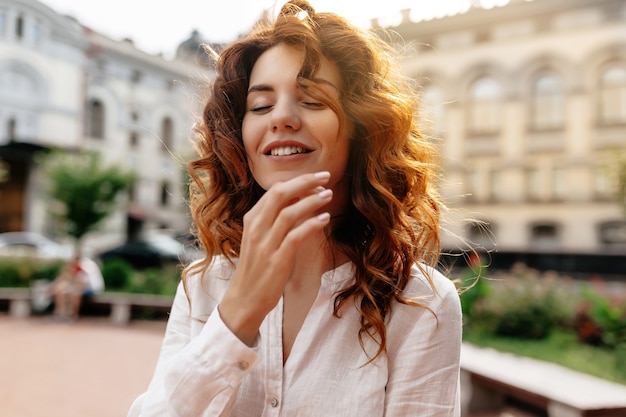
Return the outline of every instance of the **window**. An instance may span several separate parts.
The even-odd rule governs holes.
[[[558,167],[553,169],[552,174],[552,197],[558,200],[562,200],[566,199],[567,195],[567,180],[566,169]]]
[[[429,84],[423,87],[421,96],[422,104],[423,104],[420,108],[421,112],[418,116],[418,120],[420,121],[420,128],[427,131],[436,132],[441,131],[444,119],[443,94],[439,88],[432,84]]]
[[[469,224],[468,229],[468,237],[472,245],[477,246],[481,249],[492,249],[495,245],[495,228],[490,222],[478,220],[473,222]]]
[[[564,99],[564,89],[561,77],[552,72],[546,72],[537,77],[532,87],[531,108],[531,128],[535,130],[551,130],[563,128],[565,104]]]
[[[599,103],[600,123],[607,124],[626,123],[626,64],[621,66],[617,65],[613,65],[606,69],[600,76]]]
[[[89,100],[88,115],[88,136],[93,138],[102,139],[104,138],[105,110],[104,106],[100,100],[96,99]]]
[[[0,9],[0,37],[4,37],[7,26],[7,15],[5,10]]]
[[[130,115],[131,122],[129,136],[129,144],[131,148],[136,148],[139,144],[139,133],[136,129],[138,128],[137,123],[139,119],[139,117],[137,113],[133,111]]]
[[[10,118],[7,123],[7,137],[9,141],[13,141],[17,139],[17,122],[15,118]]]
[[[598,235],[600,244],[610,247],[626,247],[626,221],[620,220],[610,221],[602,223],[598,225]]]
[[[500,180],[500,172],[496,170],[490,170],[488,174],[489,186],[489,198],[492,200],[496,200],[501,197]]]
[[[613,198],[614,194],[614,187],[611,176],[611,171],[606,166],[602,165],[595,168],[594,180],[595,194],[598,198],[603,199],[609,199]]]
[[[528,198],[532,200],[536,200],[540,199],[543,193],[542,177],[541,172],[538,168],[531,168],[527,170],[527,176],[526,181]]]
[[[469,96],[469,100],[468,129],[470,133],[477,134],[493,134],[500,130],[500,124],[501,92],[501,88],[497,81],[490,77],[482,77],[473,83],[470,89]]]
[[[560,240],[559,233],[559,229],[557,225],[550,223],[544,224],[538,224],[531,227],[531,244],[534,248],[539,249],[555,249],[559,247]]]
[[[131,83],[136,84],[138,84],[141,80],[143,76],[142,72],[138,70],[134,69],[136,70],[132,70],[131,75]]]
[[[169,205],[170,198],[171,196],[169,190],[169,184],[166,180],[161,183],[160,198],[160,203],[162,207],[165,207]]]
[[[163,150],[167,152],[171,150],[173,143],[173,125],[172,121],[170,117],[163,117],[161,124],[161,139],[163,146]]]
[[[15,25],[15,35],[18,40],[21,40],[24,36],[24,18],[21,14],[16,18]]]

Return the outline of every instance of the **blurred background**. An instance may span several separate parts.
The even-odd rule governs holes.
[[[440,145],[443,171],[439,188],[448,206],[444,216],[442,267],[464,288],[485,277],[463,295],[467,341],[558,362],[567,346],[579,356],[563,365],[620,384],[626,384],[626,74],[626,1],[620,0],[451,0],[438,2],[365,2],[358,9],[349,1],[321,2],[319,9],[342,13],[364,27],[388,30],[386,37],[402,53],[402,71],[415,82],[423,100],[416,109],[424,136]],[[202,48],[205,44],[217,50],[277,11],[274,2],[229,2],[238,12],[214,3],[159,6],[140,2],[115,7],[111,2],[0,0],[0,288],[30,288],[35,281],[52,280],[76,250],[99,263],[107,291],[172,296],[180,276],[180,265],[204,255],[189,233],[186,162],[193,157],[190,136],[214,67]],[[547,406],[531,405],[530,415],[547,415]],[[10,311],[11,296],[0,297],[0,311]],[[154,316],[134,309],[130,319]]]
[[[626,118],[623,1],[457,1],[442,2],[434,9],[418,4],[391,15],[391,4],[381,20],[392,33],[389,37],[404,52],[403,71],[418,84],[423,96],[419,114],[424,134],[441,144],[444,172],[440,188],[449,206],[444,246],[449,252],[459,249],[458,236],[492,251],[492,266],[506,268],[520,260],[534,267],[577,273],[619,274],[625,270],[626,232],[622,176]],[[92,255],[153,229],[184,240],[190,225],[185,203],[187,177],[183,166],[193,154],[190,142],[192,125],[201,107],[203,87],[214,72],[200,45],[206,43],[218,50],[222,44],[204,36],[202,27],[188,27],[186,36],[169,53],[150,53],[138,48],[132,38],[118,39],[97,31],[73,17],[58,13],[44,2],[0,0],[0,157],[2,161],[0,232],[31,231],[63,241],[66,233],[58,223],[63,210],[50,196],[46,173],[36,157],[51,150],[91,151],[98,154],[104,166],[115,165],[135,178],[115,199],[119,203],[94,231],[81,236],[85,250]],[[122,30],[119,23],[68,0],[50,0],[60,8],[85,15],[112,33],[137,33],[138,39],[155,38],[153,24],[137,24]],[[216,5],[212,14],[227,22],[219,27],[233,39],[245,30],[241,25],[269,16],[274,9],[234,2],[247,10],[247,20],[234,13],[232,25]],[[350,16],[348,2],[338,2],[336,8]],[[174,28],[186,22],[182,10]],[[158,32],[167,34],[167,24],[160,23]],[[372,19],[367,26],[381,27],[379,20]],[[360,22],[367,15],[355,13]],[[208,24],[207,32],[219,30]]]

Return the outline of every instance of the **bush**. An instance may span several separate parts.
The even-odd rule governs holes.
[[[104,262],[102,268],[102,274],[106,290],[124,290],[131,284],[133,276],[133,267],[127,262],[118,258],[112,258]]]
[[[564,325],[573,319],[573,311],[568,302],[572,300],[571,296],[567,294],[560,296],[563,289],[563,279],[557,287],[557,282],[551,274],[545,274],[541,276],[535,271],[519,267],[504,279],[493,281],[491,294],[476,304],[468,325],[495,335],[527,339],[542,339],[548,336],[555,327]]]
[[[491,293],[491,286],[486,276],[487,268],[479,262],[470,265],[463,273],[461,276],[461,291],[460,298],[463,316],[466,321],[470,320],[476,306]]]
[[[615,348],[620,345],[626,346],[626,302],[613,302],[609,299],[600,295],[588,286],[585,286],[582,291],[583,297],[588,302],[584,313],[595,326],[598,330],[600,342],[608,347]]]
[[[174,295],[180,278],[180,271],[178,267],[174,266],[166,266],[159,269],[147,269],[140,272],[136,272],[132,283],[127,289],[129,292],[165,295]]]
[[[63,260],[45,260],[27,257],[0,257],[0,287],[29,287],[34,280],[42,279],[51,280],[55,278],[63,265]]]

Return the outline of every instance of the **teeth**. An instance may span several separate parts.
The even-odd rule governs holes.
[[[271,155],[274,156],[288,156],[288,155],[304,153],[305,149],[301,147],[291,146],[287,146],[285,147],[281,147],[272,149],[271,151]]]

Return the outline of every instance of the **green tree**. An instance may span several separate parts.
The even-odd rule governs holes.
[[[42,162],[43,171],[48,181],[48,191],[51,198],[57,203],[56,211],[62,226],[67,234],[76,240],[76,249],[80,250],[81,240],[87,233],[97,229],[100,223],[113,212],[118,202],[117,196],[134,183],[135,179],[134,175],[115,165],[106,166],[98,153],[84,151],[72,152],[54,151],[44,156]]]

